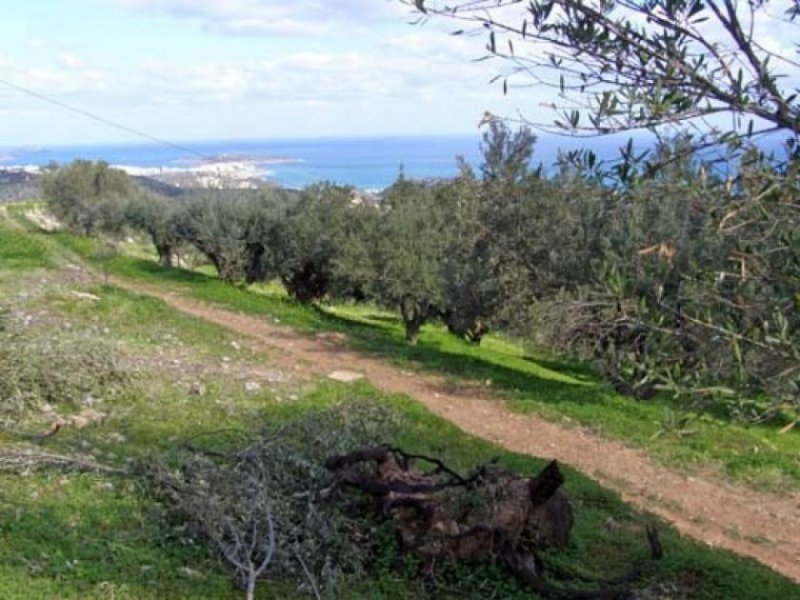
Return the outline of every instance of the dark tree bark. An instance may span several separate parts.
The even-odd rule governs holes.
[[[483,465],[469,476],[461,476],[436,458],[410,454],[400,449],[382,446],[361,448],[345,455],[329,457],[325,465],[334,475],[332,484],[322,495],[332,499],[352,489],[372,500],[360,505],[380,516],[393,518],[399,550],[396,562],[401,563],[408,554],[421,560],[423,573],[432,577],[436,563],[442,559],[463,561],[500,559],[517,578],[543,597],[561,599],[594,598],[628,598],[631,592],[624,586],[639,577],[638,568],[617,580],[602,582],[603,588],[595,590],[575,590],[554,585],[544,578],[546,569],[542,556],[546,549],[567,546],[573,523],[573,507],[560,489],[565,480],[555,460],[533,478],[521,478],[499,465]],[[653,560],[660,558],[663,553],[655,528],[647,531]],[[427,463],[431,467],[424,471],[415,467],[414,463]],[[373,470],[365,469],[365,464],[373,464]]]

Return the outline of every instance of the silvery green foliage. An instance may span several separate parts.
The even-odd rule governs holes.
[[[129,378],[121,364],[119,352],[113,344],[103,341],[95,332],[45,332],[23,326],[10,317],[6,317],[0,325],[0,420],[9,419],[13,420],[32,410],[41,409],[42,405],[80,404],[88,397],[105,399],[119,392]]]
[[[355,400],[318,411],[312,411],[281,424],[268,425],[258,436],[233,437],[219,434],[195,438],[189,445],[192,450],[179,453],[176,466],[168,466],[161,458],[144,466],[156,494],[166,502],[173,519],[188,525],[192,535],[206,540],[232,564],[263,561],[270,537],[274,531],[274,552],[265,573],[267,577],[294,582],[300,588],[311,591],[315,588],[330,593],[344,577],[361,575],[372,556],[374,540],[374,524],[364,517],[348,515],[333,499],[326,498],[325,491],[329,476],[323,465],[327,456],[349,452],[354,448],[391,442],[399,423],[397,414],[373,402]],[[244,585],[243,571],[235,566],[238,580]]]

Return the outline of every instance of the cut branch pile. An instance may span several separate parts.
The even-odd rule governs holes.
[[[124,473],[124,470],[97,463],[93,458],[87,457],[61,455],[26,449],[14,449],[0,446],[0,472],[6,472],[19,473],[48,468],[57,468],[75,471],[84,471],[111,474],[117,474]]]
[[[593,590],[568,589],[545,580],[546,568],[542,557],[545,550],[566,546],[573,523],[573,510],[567,497],[560,489],[564,480],[556,461],[551,462],[534,478],[520,478],[502,466],[491,464],[482,466],[465,478],[435,458],[410,454],[398,448],[382,447],[365,447],[344,455],[330,457],[325,465],[333,474],[333,484],[324,491],[324,496],[345,498],[348,491],[359,493],[350,509],[370,511],[393,520],[399,546],[398,561],[411,554],[421,560],[424,575],[431,578],[436,560],[447,559],[464,561],[487,559],[501,562],[522,582],[546,598],[627,598],[631,593],[627,586],[640,577],[639,568],[613,581],[594,582]],[[661,558],[662,550],[656,530],[649,527],[647,533],[653,559]],[[415,463],[426,463],[434,467],[427,472],[415,467]]]

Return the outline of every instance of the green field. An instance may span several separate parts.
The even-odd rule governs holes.
[[[129,280],[178,289],[187,296],[252,315],[268,317],[280,323],[310,332],[335,331],[345,333],[350,347],[402,364],[406,368],[418,368],[478,382],[490,381],[493,389],[521,413],[534,412],[561,423],[584,425],[605,436],[648,449],[648,453],[671,466],[689,470],[710,466],[719,469],[725,476],[757,488],[778,491],[800,489],[800,430],[780,434],[782,422],[759,425],[740,424],[722,415],[701,411],[665,394],[646,402],[637,402],[619,395],[587,366],[555,357],[531,346],[497,335],[488,335],[480,346],[469,345],[450,335],[442,325],[424,326],[418,346],[405,344],[402,327],[396,316],[374,307],[348,304],[318,308],[302,306],[289,298],[278,284],[258,285],[245,288],[225,284],[209,274],[161,267],[151,257],[146,259],[147,246],[129,245],[129,249],[104,264],[111,273]],[[97,241],[59,233],[50,239],[91,261],[96,254]]]
[[[270,357],[248,350],[245,342],[222,328],[177,313],[163,302],[94,281],[75,282],[64,266],[82,260],[99,265],[95,242],[62,234],[46,235],[21,229],[18,222],[0,221],[0,296],[8,309],[33,316],[29,334],[53,337],[82,334],[115,344],[133,375],[124,389],[100,405],[109,418],[86,429],[69,428],[47,441],[43,448],[54,453],[90,455],[103,464],[124,467],[137,458],[159,455],[169,460],[181,442],[199,434],[223,428],[247,431],[340,404],[363,400],[391,407],[401,424],[395,443],[412,451],[436,455],[462,471],[495,457],[521,474],[533,474],[545,464],[540,459],[511,454],[490,443],[466,435],[407,397],[384,395],[367,382],[351,385],[315,380],[269,386],[255,394],[245,392],[240,373]],[[696,431],[689,436],[670,427],[675,415],[689,414],[666,398],[643,405],[619,398],[594,379],[589,369],[554,359],[502,337],[490,336],[480,348],[463,344],[437,327],[426,327],[417,348],[407,347],[394,317],[371,307],[339,306],[319,310],[297,306],[273,286],[244,289],[223,284],[204,274],[160,268],[148,260],[123,254],[102,262],[110,274],[130,281],[173,288],[190,297],[272,319],[305,331],[341,330],[354,348],[415,368],[441,372],[453,377],[487,380],[520,411],[536,410],[555,420],[570,419],[639,445],[674,465],[713,464],[753,484],[799,487],[798,435],[779,436],[771,429],[731,425],[709,415],[696,415],[686,427]],[[48,469],[23,474],[0,472],[0,598],[240,598],[217,554],[203,546],[187,542],[180,527],[166,520],[163,508],[145,494],[135,475],[78,474]],[[567,469],[565,490],[574,503],[577,518],[570,545],[546,558],[571,580],[613,577],[648,554],[642,527],[657,518],[640,513],[580,473]],[[646,566],[640,586],[669,597],[714,598],[789,598],[799,594],[796,585],[756,562],[685,539],[667,525],[660,525],[666,558]],[[369,578],[345,581],[336,594],[342,598],[531,598],[500,567],[486,564],[443,570],[433,589],[378,560]],[[40,413],[23,416],[0,434],[0,446],[28,448],[25,436],[43,426]],[[261,598],[311,597],[278,581],[264,581],[258,589]],[[66,416],[81,407],[79,398],[54,408]],[[96,302],[74,295],[74,290],[97,296]]]

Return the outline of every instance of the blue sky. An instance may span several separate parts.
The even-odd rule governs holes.
[[[549,122],[557,115],[543,106],[556,100],[541,88],[513,88],[506,98],[499,85],[488,82],[506,66],[495,61],[475,62],[484,52],[485,37],[447,35],[455,23],[410,25],[413,16],[399,0],[11,0],[4,3],[0,28],[0,78],[156,137],[177,141],[183,140],[460,133],[475,132],[484,111],[511,118],[521,114],[534,121]],[[142,141],[134,136],[45,103],[0,84],[0,147]],[[759,10],[755,34],[761,45],[779,57],[797,57],[796,27],[779,19],[789,0],[778,0]]]
[[[490,80],[498,66],[471,61],[482,54],[483,39],[452,37],[434,25],[412,26],[408,8],[390,0],[29,0],[4,3],[0,32],[0,78],[150,134],[172,140],[473,132],[485,110],[512,115],[516,107]],[[0,86],[0,146],[140,141],[133,136]]]

